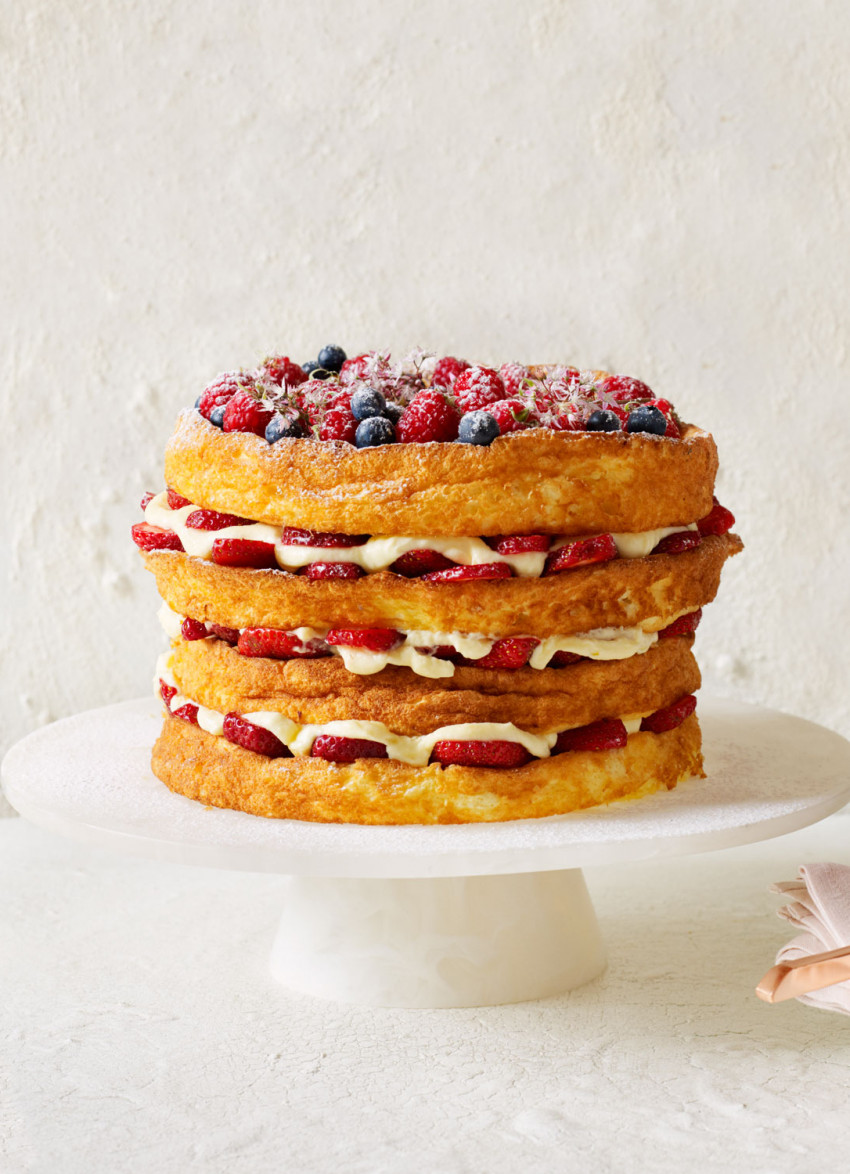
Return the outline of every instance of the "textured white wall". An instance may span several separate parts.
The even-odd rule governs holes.
[[[0,497],[4,507],[1,739],[8,744],[42,722],[148,690],[158,633],[155,592],[128,538],[141,490],[160,487],[162,450],[177,411],[221,368],[252,363],[272,348],[306,359],[331,340],[355,352],[376,345],[426,348],[493,360],[564,360],[637,374],[716,434],[721,453],[720,495],[734,510],[749,550],[732,564],[697,639],[707,687],[814,717],[850,735],[848,502],[847,313],[850,296],[845,198],[850,185],[847,122],[849,11],[827,2],[716,0],[711,6],[635,0],[474,4],[436,0],[183,3],[31,0],[0,15],[0,125],[6,140],[0,215],[7,243],[0,275],[3,323]]]

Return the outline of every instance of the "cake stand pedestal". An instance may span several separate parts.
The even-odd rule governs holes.
[[[321,997],[374,1006],[433,1007],[481,1006],[539,998],[573,989],[601,973],[605,965],[604,947],[581,868],[731,847],[787,833],[826,817],[850,799],[850,743],[834,733],[801,719],[739,703],[700,698],[707,779],[683,782],[676,790],[563,816],[498,824],[378,827],[265,820],[242,813],[208,808],[170,792],[149,771],[150,748],[160,727],[161,711],[157,700],[132,701],[77,715],[38,730],[12,748],[3,763],[3,784],[10,802],[22,815],[47,828],[85,842],[170,861],[287,875],[285,908],[271,954],[271,973],[290,988]]]

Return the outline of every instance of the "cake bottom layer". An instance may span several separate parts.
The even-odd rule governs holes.
[[[675,729],[659,734],[645,732],[631,735],[623,749],[570,752],[535,760],[515,770],[432,764],[422,767],[393,760],[361,759],[347,765],[309,757],[267,758],[214,736],[178,718],[167,717],[152,753],[152,772],[173,791],[209,806],[234,809],[269,818],[286,818],[317,822],[400,825],[490,822],[563,814],[628,797],[637,798],[661,789],[671,789],[687,777],[702,776],[701,733],[695,714]]]

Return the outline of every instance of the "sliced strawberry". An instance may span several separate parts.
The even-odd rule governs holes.
[[[699,533],[704,536],[715,535],[722,535],[728,532],[735,523],[735,518],[733,514],[719,503],[716,497],[713,497],[713,507],[709,514],[698,522]]]
[[[652,714],[642,720],[640,729],[658,734],[677,728],[696,710],[696,697],[692,695],[685,695],[671,705]]]
[[[388,758],[387,746],[380,742],[364,739],[358,739],[327,735],[320,735],[314,741],[311,750],[311,756],[324,759],[332,762],[349,763],[361,758]]]
[[[448,765],[461,765],[479,767],[501,767],[514,768],[522,766],[531,760],[532,756],[520,743],[500,740],[480,741],[457,741],[448,740],[435,743],[430,761]]]
[[[681,616],[659,632],[659,638],[669,638],[689,635],[696,631],[702,617],[702,610],[701,608]]]
[[[532,534],[491,537],[484,540],[498,553],[502,555],[509,555],[533,552],[544,552],[549,550],[552,539],[551,535]]]
[[[467,660],[469,665],[478,668],[515,670],[525,666],[534,649],[540,642],[534,638],[514,638],[505,638],[495,641],[489,653],[482,658],[474,660]]]
[[[207,626],[209,634],[215,636],[229,644],[236,645],[239,639],[240,633],[238,629],[227,627],[210,622]]]
[[[197,726],[198,705],[191,702],[187,702],[176,710],[172,710],[172,716],[179,718]]]
[[[316,562],[308,565],[305,571],[306,577],[312,581],[331,579],[354,580],[363,576],[364,572],[359,565],[352,563]]]
[[[218,565],[246,567],[257,569],[277,569],[274,544],[239,538],[221,538],[214,541],[211,554],[212,561]]]
[[[170,701],[177,693],[176,687],[170,685],[159,678],[160,694],[167,708],[170,707]]]
[[[229,741],[245,749],[271,758],[291,756],[289,749],[270,731],[262,727],[255,725],[236,712],[230,712],[225,716],[223,724],[223,735]]]
[[[393,573],[407,577],[419,577],[426,574],[449,569],[457,565],[438,551],[424,549],[417,549],[405,553],[390,566],[389,570]]]
[[[417,647],[416,650],[424,655],[430,655],[438,659],[450,660],[456,663],[466,663],[465,659],[461,656],[453,646],[440,645],[431,647]]]
[[[544,571],[544,575],[552,574],[577,567],[611,560],[618,557],[618,551],[612,535],[608,533],[570,542],[557,550],[548,558]]]
[[[233,526],[250,525],[252,520],[235,515],[207,509],[197,509],[186,518],[185,526],[202,531],[215,531]]]
[[[131,535],[134,542],[140,549],[148,551],[160,551],[164,550],[177,551],[183,551],[183,546],[179,535],[174,532],[142,522],[134,524],[131,528]]]
[[[698,547],[702,541],[702,535],[697,531],[683,531],[665,536],[652,550],[650,554],[678,554]]]
[[[338,533],[315,532],[286,526],[281,532],[280,543],[284,545],[290,545],[323,548],[349,548],[363,545],[368,539],[369,535],[349,535]]]
[[[302,658],[309,659],[331,655],[325,643],[319,639],[314,639],[305,643],[293,632],[270,628],[249,628],[242,631],[238,638],[238,650],[242,655],[250,657],[266,657],[280,659]]]
[[[404,638],[402,633],[393,629],[383,628],[370,628],[366,629],[332,629],[327,633],[326,642],[332,646],[344,646],[367,649],[373,651],[386,651],[398,645]]]
[[[185,507],[191,504],[190,500],[181,495],[169,486],[167,489],[167,499],[169,508],[173,510],[177,510]]]
[[[140,507],[143,513],[146,510],[147,506],[154,497],[155,496],[152,492],[147,492],[143,494],[140,503]]]
[[[423,581],[439,583],[472,580],[497,580],[512,577],[512,572],[507,564],[491,563],[472,565],[458,565],[445,570],[427,574],[422,577]]]
[[[618,719],[604,719],[584,726],[561,732],[558,737],[552,752],[557,753],[572,751],[592,751],[623,748],[627,741],[627,733],[624,723]]]
[[[588,659],[580,655],[566,651],[556,651],[546,666],[555,668],[566,667],[583,660]]]
[[[208,634],[206,624],[186,616],[182,622],[181,627],[181,633],[184,639],[188,641],[194,641],[207,638]]]

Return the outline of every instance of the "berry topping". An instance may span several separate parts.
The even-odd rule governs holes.
[[[259,370],[272,382],[280,386],[296,387],[306,380],[307,376],[300,366],[287,356],[273,355],[265,358]]]
[[[219,538],[214,541],[211,553],[211,560],[218,565],[244,567],[256,569],[277,569],[274,544],[239,538]]]
[[[665,536],[652,550],[650,554],[678,554],[696,548],[701,544],[702,538],[698,531],[683,531]]]
[[[209,417],[209,422],[219,428],[223,427],[224,416],[226,408],[226,405],[222,404],[213,408]]]
[[[530,375],[527,367],[514,363],[501,365],[499,372],[506,390],[507,396],[512,397],[517,396],[530,382]]]
[[[468,580],[494,580],[512,577],[511,569],[507,564],[495,562],[486,564],[468,565],[458,565],[448,569],[424,575],[422,580],[436,583],[457,582]]]
[[[363,421],[370,417],[378,417],[382,416],[387,406],[385,397],[380,390],[370,387],[358,389],[351,397],[350,404],[352,414],[356,420]]]
[[[326,345],[319,353],[317,357],[319,367],[330,372],[339,373],[347,357],[345,352],[341,347],[334,345]]]
[[[290,527],[284,527],[281,533],[280,540],[281,545],[292,545],[319,548],[349,548],[363,545],[368,539],[368,535],[348,535],[339,533],[317,532]]]
[[[607,432],[619,431],[621,426],[621,422],[618,416],[611,410],[595,410],[589,417],[586,424],[586,430],[592,432],[596,431]]]
[[[177,551],[183,551],[183,546],[179,535],[174,532],[142,522],[134,524],[131,528],[131,535],[134,542],[140,549],[147,551],[160,551],[164,550]]]
[[[556,573],[577,567],[611,560],[618,557],[618,551],[612,535],[608,533],[567,543],[554,552],[548,559],[544,571],[544,575]]]
[[[227,643],[232,645],[236,645],[239,639],[240,633],[238,629],[228,627],[209,622],[207,626],[209,634],[217,637]]]
[[[548,663],[547,667],[554,668],[566,667],[582,660],[587,659],[580,655],[566,651],[556,651]]]
[[[311,379],[318,380],[326,380],[332,377],[333,372],[323,368],[317,360],[310,360],[302,364],[302,372]]]
[[[173,716],[181,719],[198,726],[198,708],[197,704],[191,702],[187,702],[175,710],[171,710]]]
[[[504,435],[512,432],[524,430],[537,423],[536,417],[532,413],[530,405],[517,398],[511,398],[498,401],[488,406],[487,412],[496,420],[500,433]]]
[[[664,435],[669,438],[678,439],[681,437],[681,432],[673,415],[673,408],[669,401],[662,399],[652,399],[649,405],[656,408],[661,411],[667,421],[667,426]]]
[[[624,403],[634,401],[649,400],[653,399],[653,392],[645,383],[631,377],[620,375],[608,375],[600,383],[600,390],[613,398],[619,403]]]
[[[366,378],[369,356],[368,354],[363,354],[354,358],[348,359],[343,363],[340,372],[340,382],[344,384],[349,384],[360,378]]]
[[[147,492],[143,494],[140,503],[140,507],[143,513],[145,511],[148,505],[155,495],[151,492]]]
[[[174,510],[178,510],[191,504],[189,499],[181,495],[168,486],[167,491],[167,500],[169,509]]]
[[[470,363],[448,355],[437,362],[432,375],[432,385],[438,387],[451,388],[459,375],[470,367]]]
[[[487,446],[491,444],[500,434],[499,425],[493,415],[483,410],[476,410],[467,413],[461,419],[458,432],[458,441],[464,443]]]
[[[407,577],[419,577],[429,573],[448,569],[456,565],[449,559],[439,552],[426,549],[417,549],[404,554],[392,564],[389,570],[393,573]]]
[[[524,667],[532,653],[540,642],[534,638],[521,638],[513,637],[496,640],[489,653],[483,658],[469,661],[470,666],[479,668],[515,670]]]
[[[224,414],[222,427],[224,432],[243,432],[252,433],[264,437],[266,428],[271,419],[273,414],[272,410],[263,404],[247,391],[239,391],[227,404]]]
[[[480,366],[466,368],[456,379],[453,390],[459,405],[464,413],[482,409],[495,402],[506,398],[505,386],[499,374],[495,370]]]
[[[514,768],[522,766],[531,760],[531,756],[522,744],[509,741],[447,741],[435,742],[431,756],[431,761],[447,765],[461,765],[479,767],[501,767]]]
[[[384,411],[384,415],[395,424],[396,426],[404,413],[405,409],[402,404],[394,403],[388,403]]]
[[[176,687],[169,685],[161,679],[159,679],[159,687],[160,695],[167,707],[170,706],[170,701],[177,693]]]
[[[695,632],[702,617],[702,610],[701,608],[681,616],[659,632],[659,638],[670,638],[689,635]]]
[[[486,539],[487,543],[498,553],[502,555],[510,555],[534,552],[538,553],[548,551],[551,544],[551,535],[535,535],[512,535]]]
[[[195,641],[201,639],[205,639],[208,635],[206,624],[202,622],[189,617],[183,619],[181,626],[181,633],[184,639],[188,641]]]
[[[271,445],[283,438],[300,438],[305,436],[307,432],[304,422],[297,412],[284,413],[276,412],[266,426],[264,436]]]
[[[215,531],[234,526],[251,525],[251,520],[236,515],[228,514],[206,509],[198,509],[189,514],[185,522],[186,527],[203,531]]]
[[[624,747],[627,741],[627,733],[624,723],[618,719],[605,719],[577,728],[561,732],[558,736],[552,754],[570,751],[592,751],[616,749]]]
[[[674,729],[680,725],[696,710],[696,697],[692,695],[685,695],[671,705],[652,714],[642,720],[640,729],[658,734]]]
[[[197,409],[204,418],[210,420],[212,411],[215,407],[226,405],[236,394],[239,390],[252,385],[254,380],[248,375],[241,372],[227,372],[218,376],[213,382],[208,385],[197,401]]]
[[[699,533],[703,536],[722,535],[728,532],[735,523],[735,518],[731,511],[720,505],[716,497],[713,497],[713,507],[709,514],[698,522]]]
[[[357,448],[375,447],[396,442],[396,429],[392,421],[382,416],[373,416],[361,421],[356,430],[355,437],[355,444]]]
[[[335,440],[354,444],[358,423],[352,414],[349,406],[341,405],[328,410],[320,427],[319,434],[319,439],[324,441]]]
[[[317,638],[304,642],[293,632],[270,628],[247,628],[238,634],[238,650],[242,655],[250,657],[265,657],[279,659],[312,659],[330,655],[325,641]]]
[[[354,563],[314,562],[307,567],[304,573],[309,580],[314,581],[328,579],[337,579],[352,580],[360,578],[364,573],[363,569]]]
[[[630,433],[646,433],[660,436],[664,436],[667,430],[668,422],[665,416],[659,409],[648,404],[644,404],[634,409],[629,413],[625,426],[625,430]]]
[[[291,756],[287,747],[270,731],[262,727],[255,725],[236,712],[230,712],[225,716],[223,724],[223,735],[229,741],[245,749],[271,758]]]
[[[387,651],[401,643],[403,639],[403,634],[393,629],[383,628],[370,628],[366,629],[330,629],[325,638],[328,645],[362,648],[377,652]]]
[[[328,735],[320,735],[314,740],[311,750],[311,756],[321,758],[332,762],[349,763],[361,758],[388,758],[388,752],[386,746],[380,742],[364,739],[358,739]]]
[[[416,393],[399,420],[397,431],[398,440],[403,443],[436,441],[445,442],[456,440],[458,433],[459,415],[456,409],[440,391],[427,389]]]

